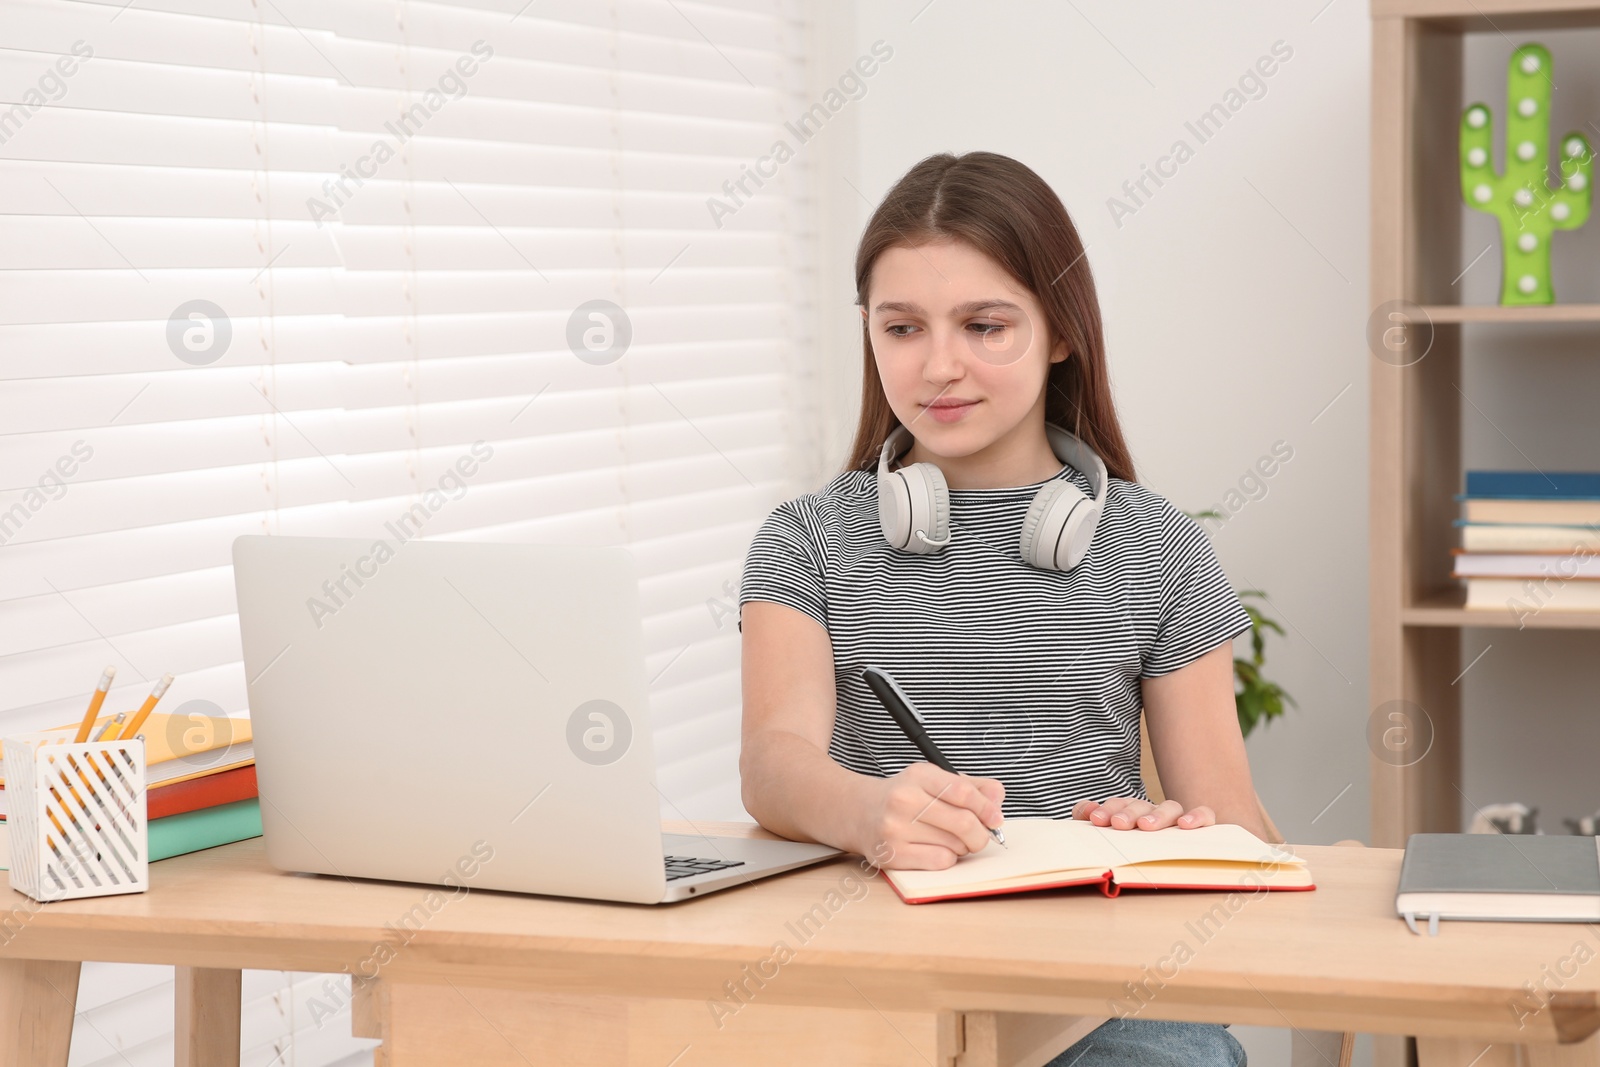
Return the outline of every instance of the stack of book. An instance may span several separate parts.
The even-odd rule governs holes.
[[[1454,550],[1454,576],[1466,580],[1466,607],[1491,609],[1600,611],[1600,472],[1467,471],[1463,495],[1463,517],[1455,522],[1462,530],[1462,546]]]
[[[251,727],[248,718],[229,719],[224,723],[209,722],[206,716],[151,713],[138,732],[145,738],[147,782],[148,857],[151,862],[262,835]],[[6,793],[0,776],[0,869],[9,869],[9,853]],[[94,732],[98,734],[110,715],[95,722]],[[70,730],[79,724],[69,723],[60,728]]]

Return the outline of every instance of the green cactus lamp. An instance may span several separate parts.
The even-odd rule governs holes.
[[[1462,196],[1469,207],[1498,217],[1502,241],[1502,305],[1547,305],[1554,302],[1549,243],[1552,231],[1576,229],[1589,217],[1593,154],[1582,132],[1569,132],[1560,143],[1559,184],[1552,189],[1548,179],[1550,104],[1552,70],[1549,50],[1534,42],[1515,48],[1508,65],[1505,169],[1502,175],[1494,172],[1491,150],[1493,126],[1489,106],[1478,101],[1469,105],[1462,114],[1459,139]]]

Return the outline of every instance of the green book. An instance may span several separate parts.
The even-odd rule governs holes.
[[[152,862],[262,835],[263,831],[259,808],[259,798],[253,798],[158,818],[148,822],[148,860]]]
[[[147,823],[149,863],[262,835],[263,831],[259,810],[259,797],[159,818]],[[9,869],[8,824],[0,821],[0,871]]]

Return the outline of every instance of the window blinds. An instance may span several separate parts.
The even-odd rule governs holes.
[[[810,476],[798,463],[816,399],[799,357],[812,337],[806,160],[801,152],[736,203],[727,192],[806,106],[804,28],[798,0],[418,3],[389,0],[7,0],[0,24],[0,270],[0,733],[74,721],[106,662],[120,669],[107,709],[133,709],[164,670],[177,674],[168,711],[196,699],[242,715],[245,693],[229,560],[232,538],[244,532],[375,537],[402,515],[426,538],[630,544],[641,561],[652,716],[666,814],[738,817],[738,578],[756,524]]]

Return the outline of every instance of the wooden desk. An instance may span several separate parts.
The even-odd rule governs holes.
[[[1079,1015],[1086,1030],[1114,1012],[1107,1001],[1120,1000],[1144,1017],[1439,1037],[1460,1043],[1462,1067],[1489,1042],[1523,1042],[1556,1056],[1595,1047],[1600,1020],[1600,962],[1590,928],[1580,924],[1444,923],[1437,939],[1412,935],[1391,911],[1401,851],[1301,845],[1320,888],[1311,892],[1228,894],[1129,891],[1114,900],[1083,890],[908,907],[879,879],[862,879],[854,856],[680,904],[654,907],[592,903],[478,890],[450,900],[447,888],[274,872],[256,839],[154,864],[149,893],[38,905],[0,888],[0,1067],[65,1063],[80,960],[162,963],[179,966],[179,1065],[237,1063],[239,968],[375,972],[350,1007],[356,1034],[383,1038],[382,1067],[539,1063],[637,1065],[810,1062],[957,1065],[1042,1062],[1077,1036],[1059,1015]],[[1569,975],[1548,999],[1531,1000],[1523,987],[1561,971]],[[1131,1001],[1129,983],[1147,983],[1147,1002]],[[419,928],[405,941],[398,931],[409,914]],[[1571,964],[1577,944],[1589,945],[1586,964]],[[705,826],[719,832],[754,832],[752,827]]]

